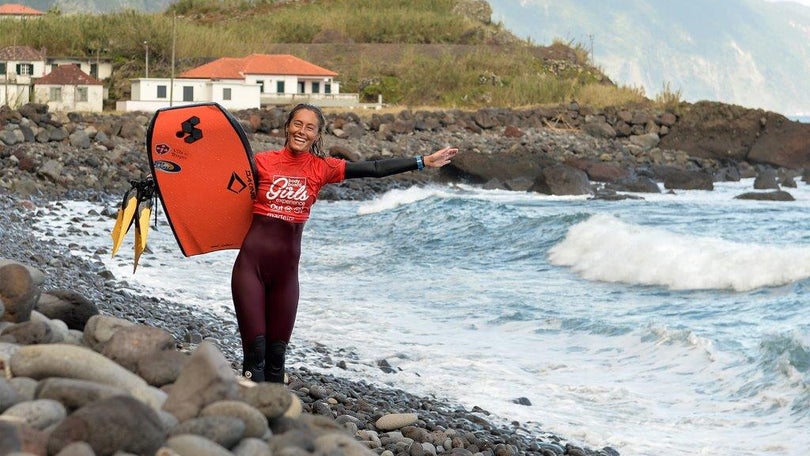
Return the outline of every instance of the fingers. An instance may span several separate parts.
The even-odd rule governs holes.
[[[448,147],[441,149],[430,156],[431,158],[430,163],[425,162],[428,166],[435,167],[440,167],[450,163],[451,159],[458,153],[458,149],[453,147]]]

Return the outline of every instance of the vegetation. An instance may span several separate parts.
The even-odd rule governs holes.
[[[261,53],[289,53],[340,73],[341,92],[357,92],[367,101],[376,101],[380,95],[385,102],[404,105],[469,108],[484,106],[512,107],[560,103],[575,100],[598,107],[648,101],[638,89],[618,87],[592,66],[585,47],[557,41],[546,47],[519,40],[501,26],[461,12],[469,0],[309,0],[178,0],[163,13],[122,12],[98,15],[63,15],[54,10],[39,20],[0,22],[0,46],[22,44],[47,50],[47,54],[111,58],[116,70],[110,88],[111,98],[128,96],[128,78],[143,75],[148,46],[150,76],[170,77],[174,51],[176,73],[216,58]],[[668,92],[662,103],[671,104],[680,94]]]

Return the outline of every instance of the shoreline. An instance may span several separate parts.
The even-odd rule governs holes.
[[[43,291],[54,289],[74,290],[96,304],[101,313],[166,330],[172,334],[180,350],[193,351],[202,340],[213,341],[227,358],[236,374],[241,358],[237,334],[216,324],[220,320],[212,311],[192,310],[180,303],[155,298],[147,299],[129,293],[101,264],[79,258],[59,246],[37,241],[31,224],[40,210],[47,210],[48,204],[58,204],[59,199],[28,199],[0,192],[0,233],[5,241],[0,248],[0,258],[8,258],[38,269],[44,273],[46,278],[42,286]],[[609,447],[598,450],[581,447],[550,431],[534,435],[516,422],[508,423],[508,417],[493,417],[485,410],[475,407],[469,411],[445,398],[419,397],[397,389],[388,389],[316,372],[306,368],[287,368],[290,381],[288,388],[303,399],[305,413],[333,418],[342,416],[339,410],[355,417],[358,413],[367,417],[354,425],[361,430],[373,428],[374,421],[385,414],[415,413],[419,417],[418,426],[430,432],[440,429],[452,429],[464,433],[467,445],[482,450],[468,454],[523,454],[619,455],[618,451]],[[333,364],[345,354],[337,355],[327,347],[296,346],[293,341],[291,359],[298,352],[316,353],[324,363]],[[96,195],[84,195],[86,200],[107,204],[103,197]],[[313,397],[311,391],[329,391],[324,397]],[[76,220],[79,224],[86,215],[77,215]],[[101,217],[111,217],[107,214],[92,214]]]

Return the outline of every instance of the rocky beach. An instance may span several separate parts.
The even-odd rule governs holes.
[[[0,450],[5,454],[302,454],[615,455],[615,448],[585,449],[551,433],[536,436],[481,409],[466,410],[439,398],[424,398],[299,369],[290,371],[287,388],[241,381],[236,375],[240,360],[232,328],[218,325],[216,316],[164,300],[139,298],[129,294],[99,262],[80,260],[57,246],[38,242],[32,221],[63,198],[110,202],[146,173],[144,141],[149,115],[90,115],[51,113],[39,105],[27,105],[17,110],[0,110],[0,238],[0,257],[9,263],[0,267],[0,294],[4,307],[0,347],[7,378],[0,382]],[[329,114],[325,144],[332,155],[353,160],[428,153],[449,144],[460,148],[458,159],[440,172],[411,173],[391,179],[347,182],[324,190],[321,199],[365,199],[392,188],[435,182],[472,184],[515,191],[532,191],[557,195],[586,194],[605,199],[622,197],[621,191],[657,192],[661,181],[667,190],[710,189],[715,181],[759,176],[748,198],[788,200],[796,178],[805,179],[810,157],[810,125],[794,123],[776,114],[711,103],[692,105],[679,114],[643,109],[592,110],[572,104],[544,109],[456,111],[405,111],[387,114],[342,112]],[[255,151],[280,148],[284,109],[237,112]],[[324,347],[293,347],[293,351],[317,351],[325,364],[338,365],[347,354]],[[105,213],[76,214],[76,230],[87,217],[113,218],[114,206]]]

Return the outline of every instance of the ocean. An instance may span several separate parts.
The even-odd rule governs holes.
[[[318,202],[305,230],[301,266],[302,293],[293,345],[322,344],[335,352],[347,353],[346,369],[321,367],[293,352],[291,364],[451,401],[470,409],[476,405],[492,413],[492,420],[516,421],[535,433],[551,432],[594,449],[612,445],[623,455],[806,455],[810,446],[810,292],[810,186],[800,182],[798,189],[788,189],[796,202],[737,201],[734,196],[752,189],[753,180],[716,184],[716,190],[641,195],[643,200],[602,201],[455,186],[395,190],[369,201]],[[160,297],[211,310],[232,323],[229,282],[234,250],[184,258],[162,216],[136,274],[132,273],[131,233],[116,259],[99,255],[121,284],[135,293]],[[71,220],[103,205],[69,200],[47,212],[38,222],[54,235],[43,240],[71,245],[76,256],[109,247],[113,221],[86,216],[85,235],[70,227]],[[382,373],[376,361],[385,358],[397,372]]]

